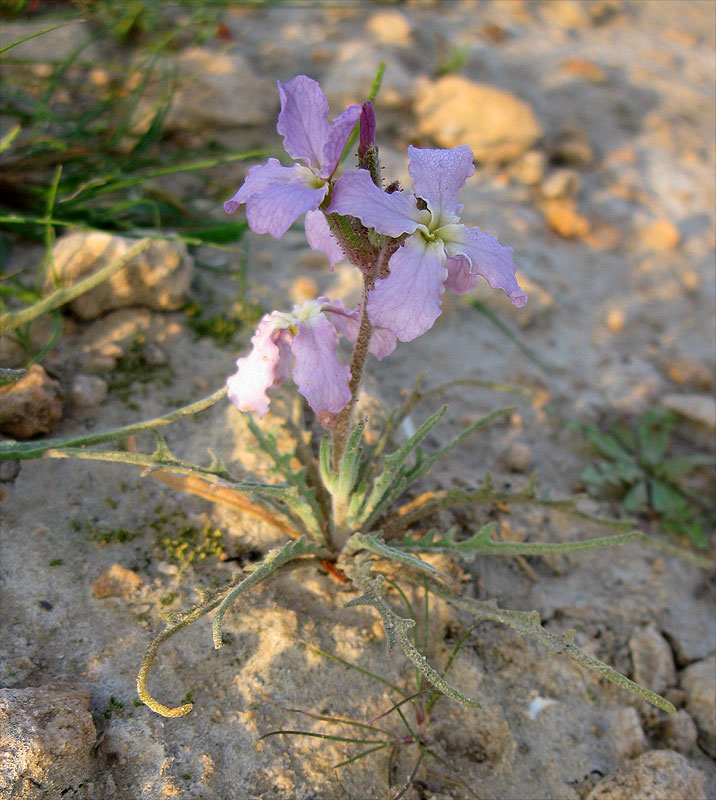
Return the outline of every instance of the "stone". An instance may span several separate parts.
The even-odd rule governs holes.
[[[534,455],[531,447],[527,443],[516,441],[510,444],[503,457],[506,467],[514,472],[522,473],[529,470],[534,460]]]
[[[83,320],[93,319],[108,311],[131,306],[145,306],[157,310],[178,309],[182,304],[193,274],[193,261],[184,243],[164,240],[153,240],[147,249],[129,262],[127,266],[100,284],[69,303],[69,310]],[[71,285],[115,261],[135,244],[136,240],[101,232],[75,232],[62,237],[54,244],[53,255],[55,269],[62,285]],[[52,291],[52,283],[49,277],[44,290]]]
[[[531,108],[525,101],[510,93],[492,86],[478,84],[458,75],[447,75],[432,81],[422,77],[416,84],[414,109],[418,122],[418,132],[430,137],[440,146],[448,148],[464,145],[470,146],[477,161],[487,164],[497,164],[513,161],[529,150],[542,134],[542,130]]]
[[[246,59],[236,47],[229,53],[223,53],[207,47],[196,46],[187,49],[181,53],[176,64],[180,76],[178,87],[173,96],[171,108],[164,123],[164,128],[189,130],[259,126],[267,124],[276,118],[279,108],[279,99],[275,81],[257,76]],[[156,105],[152,104],[146,111],[152,115],[155,111]]]
[[[560,67],[560,71],[565,75],[571,78],[576,78],[585,80],[589,82],[598,84],[606,82],[607,75],[603,68],[591,61],[578,58],[572,58],[563,62]]]
[[[713,395],[700,393],[682,394],[671,393],[663,396],[660,404],[665,408],[674,412],[691,421],[711,429],[716,429],[716,400]]]
[[[613,710],[607,714],[608,734],[610,742],[616,757],[620,761],[641,755],[647,747],[648,743],[642,727],[640,716],[634,707],[629,706]]]
[[[545,200],[541,205],[548,227],[564,238],[577,238],[584,237],[589,231],[589,221],[579,213],[573,198],[561,198],[552,200]]]
[[[512,178],[520,183],[530,186],[538,184],[543,178],[546,166],[547,160],[546,154],[539,150],[530,150],[525,153],[518,159],[509,166],[509,174]]]
[[[652,750],[641,755],[633,761],[624,765],[597,783],[585,800],[634,800],[638,798],[655,800],[707,800],[704,787],[705,773],[693,768],[684,756],[671,750]]]
[[[70,393],[71,400],[76,407],[86,409],[96,408],[103,403],[107,396],[108,390],[107,382],[98,376],[85,374],[77,374],[74,379],[71,386]]]
[[[94,782],[96,763],[91,751],[96,739],[96,731],[89,710],[89,692],[49,685],[30,688],[0,690],[0,797],[16,800],[53,800],[62,796],[86,800],[103,796],[99,785]]]
[[[567,198],[573,198],[578,194],[581,184],[581,180],[579,175],[575,170],[566,168],[561,168],[550,173],[542,182],[540,186],[540,192],[542,196],[548,199]]]
[[[382,44],[408,46],[411,42],[411,26],[404,14],[397,10],[381,10],[371,15],[366,22],[365,27],[376,41]]]
[[[686,756],[692,755],[696,751],[698,734],[697,727],[692,717],[683,708],[669,715],[662,721],[660,728],[660,737],[667,747]]]
[[[667,252],[676,249],[680,243],[681,237],[679,230],[673,222],[667,219],[659,219],[652,222],[640,231],[639,236],[641,246],[646,249],[658,252]]]
[[[362,103],[375,77],[376,67],[387,55],[385,46],[372,46],[363,39],[351,39],[343,44],[338,51],[329,71],[321,82],[321,86],[329,102],[331,119],[338,114],[350,103]],[[375,102],[378,128],[384,123],[380,110],[396,110],[405,111],[409,108],[414,95],[414,77],[396,58],[389,58],[378,95]]]
[[[548,24],[570,29],[581,29],[590,27],[591,20],[586,6],[576,0],[551,0],[540,5],[540,13],[543,18]]]
[[[654,626],[647,626],[633,635],[629,641],[629,647],[631,654],[633,666],[633,680],[661,695],[668,688],[675,685],[677,681],[676,669],[671,649],[667,641]]]
[[[594,163],[595,155],[586,132],[579,128],[570,128],[562,131],[558,134],[551,146],[549,155],[552,161],[559,164],[583,168],[590,166]]]
[[[682,671],[680,683],[686,694],[686,708],[697,724],[699,735],[698,742],[700,747],[712,757],[716,759],[716,655],[690,665]]]
[[[133,571],[115,563],[108,569],[101,573],[93,583],[92,588],[93,593],[97,598],[114,597],[125,597],[137,590],[143,585],[142,579]]]
[[[17,439],[27,439],[38,434],[50,433],[61,419],[64,405],[64,393],[59,383],[48,375],[40,364],[32,364],[29,369],[27,375],[19,381],[0,387],[0,431]]]
[[[11,49],[13,58],[31,62],[60,64],[76,56],[77,63],[99,63],[102,58],[101,47],[97,41],[92,41],[93,32],[89,23],[76,19],[69,25],[65,25],[54,30],[47,30],[52,27],[45,18],[36,21],[5,23],[0,27],[0,41],[3,47],[36,34],[40,34]]]

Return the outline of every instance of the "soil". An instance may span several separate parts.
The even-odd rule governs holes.
[[[595,456],[567,420],[630,419],[671,393],[712,395],[716,350],[714,251],[715,150],[714,110],[716,5],[710,2],[495,2],[450,2],[227,9],[224,22],[231,39],[204,47],[239,52],[261,84],[305,72],[326,86],[333,114],[370,85],[358,65],[386,60],[387,99],[376,103],[385,174],[410,187],[405,148],[410,142],[431,147],[413,111],[414,91],[462,52],[461,76],[512,93],[531,107],[543,131],[531,150],[543,176],[525,181],[526,156],[500,164],[480,164],[462,192],[463,219],[511,245],[532,301],[518,311],[489,291],[478,296],[539,359],[539,364],[464,299],[445,293],[441,315],[432,331],[370,366],[363,401],[387,410],[424,370],[426,388],[469,377],[522,386],[528,395],[458,385],[418,406],[410,418],[417,425],[445,400],[450,411],[426,442],[433,449],[483,414],[506,404],[519,408],[456,450],[415,489],[477,486],[488,469],[497,485],[521,488],[529,473],[510,469],[505,455],[516,441],[529,446],[541,495],[564,498],[583,487],[579,476]],[[188,692],[196,705],[187,717],[164,720],[136,701],[135,679],[143,651],[163,624],[159,613],[187,608],[198,598],[194,589],[223,585],[246,563],[284,541],[281,533],[254,519],[174,490],[126,465],[47,459],[21,462],[19,473],[2,484],[2,613],[0,686],[14,688],[54,685],[86,691],[96,731],[94,797],[144,799],[360,800],[395,797],[412,772],[418,754],[395,712],[382,720],[397,744],[335,769],[368,746],[300,736],[258,737],[282,729],[356,737],[357,728],[333,725],[295,710],[365,722],[390,709],[398,696],[381,682],[318,653],[317,647],[410,691],[413,669],[398,651],[388,656],[380,620],[369,607],[343,608],[356,592],[317,566],[306,567],[247,596],[225,617],[225,647],[214,652],[207,617],[182,632],[159,651],[149,687],[162,702],[179,703]],[[664,737],[664,714],[583,669],[498,626],[482,623],[467,639],[450,669],[453,682],[483,704],[476,713],[441,698],[420,733],[437,758],[424,758],[404,798],[578,799],[643,750],[673,748]],[[631,676],[633,669],[629,641],[650,625],[666,640],[678,671],[716,653],[713,572],[641,542],[620,548],[568,557],[434,562],[478,598],[495,597],[501,607],[539,611],[550,632],[577,629],[577,644]],[[65,330],[43,365],[68,389],[103,336],[116,335],[126,354],[137,332],[161,349],[168,363],[110,386],[107,399],[94,409],[68,404],[55,436],[68,436],[150,418],[207,395],[222,385],[253,334],[246,326],[231,349],[194,333],[184,312],[117,310],[92,323],[66,319]],[[280,241],[247,233],[249,294],[265,308],[288,308],[307,288],[355,302],[360,280],[345,264],[332,272],[306,246],[302,230],[292,230]],[[225,402],[166,430],[175,454],[205,463],[209,447],[239,476],[262,467],[241,414]],[[493,518],[501,536],[559,542],[604,532],[567,516],[516,506],[511,509],[465,509],[439,517],[438,525],[471,531]],[[221,271],[197,269],[189,296],[211,313],[228,314],[236,295],[236,280]],[[429,659],[441,668],[469,622],[436,602],[430,609]],[[212,131],[243,146],[281,144],[274,127],[278,104],[261,123]],[[567,168],[576,172],[580,189],[548,209],[541,187],[555,171]],[[680,417],[678,446],[684,451],[713,451],[713,430]],[[226,168],[207,212],[216,216],[244,177],[246,164]],[[692,768],[704,771],[704,796],[716,799],[716,764],[703,747],[684,752]],[[103,597],[94,582],[116,563],[140,578],[128,578]],[[28,268],[42,258],[42,250],[18,241],[9,262]],[[262,425],[277,430],[286,404],[279,398]],[[196,261],[217,261],[216,252],[194,249]],[[689,549],[688,542],[654,532],[657,539]],[[677,680],[664,691],[684,704]],[[22,797],[60,797],[29,788]],[[104,67],[127,56],[107,51]],[[573,213],[587,223],[566,229]],[[72,796],[83,797],[80,774]]]

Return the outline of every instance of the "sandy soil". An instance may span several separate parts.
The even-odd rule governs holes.
[[[518,384],[533,390],[527,399],[485,389],[451,389],[449,415],[428,441],[435,447],[479,415],[508,402],[520,410],[478,437],[417,488],[477,485],[486,469],[516,488],[527,479],[506,467],[503,454],[515,440],[530,445],[543,494],[570,495],[591,455],[563,420],[634,414],[671,393],[713,393],[714,349],[714,4],[710,2],[591,3],[448,2],[318,8],[235,9],[225,16],[233,44],[262,85],[304,71],[324,84],[333,110],[365,91],[380,58],[386,58],[385,98],[376,103],[385,171],[408,185],[406,144],[430,145],[413,110],[423,76],[431,81],[454,48],[464,48],[463,77],[513,93],[532,107],[544,133],[531,149],[547,163],[536,185],[524,182],[525,159],[481,166],[461,194],[465,218],[514,247],[520,274],[529,280],[532,303],[522,312],[485,293],[484,298],[545,364],[541,368],[462,299],[446,295],[436,328],[372,368],[365,392],[388,408],[423,369],[428,387],[466,376]],[[415,764],[416,746],[397,747],[393,764],[386,750],[336,770],[333,765],[358,753],[360,746],[303,737],[257,738],[277,728],[353,734],[285,708],[366,720],[388,709],[394,700],[387,687],[316,653],[315,645],[407,687],[413,675],[402,655],[386,656],[383,630],[371,609],[342,607],[355,593],[317,568],[306,568],[250,596],[226,617],[226,646],[215,653],[207,621],[187,629],[160,652],[150,687],[164,702],[178,702],[190,690],[196,705],[190,716],[168,721],[134,704],[136,671],[146,644],[161,628],[160,611],[183,609],[195,600],[194,588],[220,584],[234,576],[240,562],[282,542],[279,532],[199,499],[177,493],[127,466],[44,460],[23,462],[16,478],[3,484],[1,686],[17,689],[51,684],[87,691],[97,737],[92,763],[62,797],[350,800],[393,797]],[[452,680],[484,703],[476,714],[441,699],[423,733],[441,759],[424,761],[406,798],[579,799],[609,773],[646,750],[675,748],[664,732],[664,715],[577,667],[498,627],[483,625],[472,633],[452,667]],[[661,634],[679,671],[716,653],[713,576],[685,561],[638,544],[615,551],[567,558],[439,563],[481,597],[495,597],[502,607],[538,610],[552,631],[577,628],[579,645],[632,675],[631,638],[651,625]],[[169,364],[127,395],[113,389],[99,409],[68,408],[55,436],[100,429],[159,414],[219,388],[252,334],[235,353],[193,335],[183,314],[132,309],[90,323],[70,324],[46,366],[67,385],[102,341],[117,340],[125,350],[137,330],[162,349]],[[348,266],[330,274],[296,230],[279,242],[248,234],[251,293],[268,308],[289,306],[312,282],[321,292],[351,300],[359,284]],[[203,461],[210,446],[239,474],[261,466],[239,412],[223,403],[168,430],[176,454]],[[566,165],[582,184],[570,207],[588,224],[577,236],[561,237],[547,220],[540,185]],[[502,534],[559,541],[598,533],[562,517],[516,509],[500,518]],[[264,120],[242,128],[222,123],[211,131],[242,146],[278,141],[273,110],[242,78],[242,101]],[[465,623],[438,604],[431,611],[430,656],[442,666]],[[219,314],[230,308],[236,285],[221,274],[199,270],[191,294]],[[141,581],[110,597],[96,597],[92,583],[115,563],[132,570]],[[214,554],[186,565],[166,538],[185,537],[191,549],[210,551],[208,531],[219,530],[224,562]],[[216,175],[210,213],[239,185],[247,167],[237,166]],[[704,771],[706,797],[716,797],[716,767],[702,747],[684,753],[692,767]],[[683,447],[711,448],[713,433],[683,420]],[[566,163],[559,145],[566,135],[588,143],[591,154]],[[18,265],[33,264],[39,251],[19,244],[12,253]],[[465,511],[459,521],[473,529],[485,521],[483,510]],[[664,688],[683,703],[678,674]],[[413,414],[417,423],[438,405],[432,400]],[[405,731],[393,714],[385,723],[398,737]],[[60,797],[31,787],[21,797]]]

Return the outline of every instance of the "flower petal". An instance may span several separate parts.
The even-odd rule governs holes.
[[[460,255],[454,258],[448,257],[446,267],[447,265],[448,276],[444,286],[449,289],[454,293],[458,295],[466,294],[476,287],[480,279],[479,273],[472,271],[470,260],[465,256]]]
[[[389,260],[390,274],[387,278],[376,281],[375,288],[369,293],[368,312],[372,323],[394,332],[399,340],[406,342],[416,338],[430,329],[441,312],[440,297],[444,290],[443,284],[447,276],[445,251],[441,242],[426,242],[419,234],[408,238],[403,246],[399,247]]]
[[[492,288],[501,289],[506,293],[514,306],[521,307],[527,303],[527,295],[521,290],[515,276],[516,268],[513,259],[513,251],[511,247],[501,245],[495,237],[488,233],[480,231],[477,227],[469,228],[462,225],[455,225],[451,234],[451,241],[445,243],[447,254],[454,258],[460,255],[467,256],[472,263],[472,271],[484,277]]]
[[[334,120],[329,129],[324,148],[324,160],[319,174],[325,178],[329,177],[336,169],[346,144],[356,123],[360,117],[362,108],[358,105],[351,105]]]
[[[325,213],[336,213],[358,217],[365,226],[374,228],[378,232],[395,238],[403,233],[413,233],[421,223],[425,223],[428,218],[427,214],[418,210],[415,198],[396,192],[389,194],[378,188],[373,182],[367,170],[360,169],[342,175],[334,185],[331,196],[331,201]]]
[[[284,137],[284,149],[292,158],[303,160],[317,172],[321,169],[325,158],[324,149],[329,130],[327,119],[328,102],[318,83],[304,75],[298,75],[287,83],[277,82],[281,106],[276,129]]]
[[[334,328],[325,316],[321,315],[308,322],[300,322],[297,327],[298,331],[291,345],[291,350],[296,362],[291,373],[300,393],[304,396],[315,413],[319,415],[327,411],[333,414],[340,412],[350,400],[351,394],[349,387],[350,368],[340,362],[337,356],[338,336]]]
[[[339,262],[345,260],[345,254],[335,238],[332,234],[324,215],[321,211],[315,210],[311,210],[306,214],[305,221],[305,229],[308,242],[311,248],[322,252],[327,256],[331,270]]]
[[[275,320],[272,314],[266,314],[261,320],[251,340],[253,347],[249,355],[237,360],[238,371],[227,380],[228,399],[241,411],[255,411],[261,418],[267,413],[270,401],[266,393],[267,389],[281,381],[279,366],[282,352],[276,341],[281,332],[276,330]]]
[[[226,211],[231,214],[244,202],[247,207],[247,219],[252,230],[258,233],[268,233],[277,238],[281,238],[296,219],[303,213],[319,206],[328,190],[327,185],[312,189],[305,180],[311,175],[307,168],[300,165],[284,168],[276,159],[270,158],[266,164],[252,167],[243,185],[230,201],[223,204]]]
[[[331,321],[338,331],[344,335],[348,341],[355,345],[358,336],[360,325],[360,308],[347,310],[341,300],[328,301],[328,298],[319,298],[327,301],[331,304],[323,307],[323,312],[334,312]],[[374,326],[369,345],[369,351],[379,360],[392,353],[396,346],[396,337],[393,332],[381,327]]]
[[[409,145],[408,150],[409,162],[409,172],[413,180],[413,190],[415,194],[425,200],[434,218],[439,218],[441,224],[458,221],[463,205],[457,201],[457,192],[474,172],[474,157],[471,149],[466,145],[450,149],[419,149]]]

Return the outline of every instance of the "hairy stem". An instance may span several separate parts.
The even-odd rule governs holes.
[[[351,375],[349,386],[351,394],[351,399],[344,409],[337,416],[332,432],[333,456],[333,464],[334,470],[338,470],[346,445],[350,429],[352,412],[356,402],[364,368],[368,353],[373,327],[368,317],[367,308],[368,290],[364,285],[361,307],[360,327],[350,365]]]

